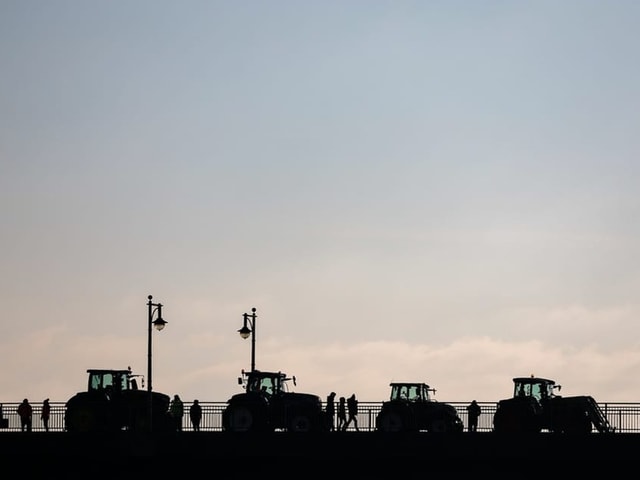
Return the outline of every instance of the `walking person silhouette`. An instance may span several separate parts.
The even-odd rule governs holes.
[[[43,401],[43,403],[41,413],[41,419],[46,432],[50,431],[49,430],[49,422],[50,414],[51,406],[50,408],[49,398],[48,398]]]
[[[343,428],[345,432],[349,425],[353,422],[356,431],[359,431],[358,423],[357,419],[358,411],[358,402],[354,393],[347,400],[347,404],[348,418]]]
[[[343,431],[347,422],[346,405],[345,397],[340,397],[339,399],[337,416],[338,422],[338,428],[337,426],[338,431]]]
[[[332,391],[327,397],[325,410],[327,418],[327,424],[330,431],[335,431],[335,399],[336,393]]]

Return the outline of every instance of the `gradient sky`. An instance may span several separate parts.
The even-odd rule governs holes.
[[[223,401],[241,389],[236,382],[242,368],[249,368],[251,340],[241,340],[242,314],[256,307],[256,367],[298,376],[298,392],[356,394],[361,401],[385,401],[391,381],[423,381],[435,387],[440,401],[494,401],[512,394],[512,377],[533,374],[554,379],[563,386],[562,395],[591,394],[600,402],[640,402],[640,134],[640,1],[480,1],[330,0],[324,1],[0,0],[0,262],[1,268],[0,401],[64,401],[86,386],[87,368],[127,368],[147,374],[147,295],[162,303],[167,328],[153,334],[153,388],[186,400]]]

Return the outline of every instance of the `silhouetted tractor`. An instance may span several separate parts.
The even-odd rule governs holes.
[[[295,377],[288,378],[283,372],[268,372],[255,370],[250,372],[243,371],[237,382],[246,390],[242,393],[235,394],[227,401],[227,405],[222,414],[222,427],[224,431],[235,432],[272,432],[276,430],[282,430],[292,432],[315,432],[328,430],[328,422],[319,396],[312,394],[289,391],[289,381],[296,385]]]
[[[559,433],[586,434],[592,432],[593,428],[602,433],[611,433],[615,430],[608,421],[604,413],[594,399],[590,396],[581,396],[563,397],[555,394],[554,390],[562,388],[552,380],[532,376],[528,377],[519,377],[513,378],[514,386],[513,397],[499,401],[493,419],[493,432],[530,433],[537,433],[544,430]]]
[[[382,432],[416,432],[420,431],[437,432],[462,432],[464,428],[463,423],[456,410],[452,405],[434,400],[430,395],[436,391],[424,383],[405,383],[395,382],[390,384],[391,390],[390,399],[382,404],[381,409],[376,418],[376,430]]]
[[[88,385],[86,391],[78,392],[66,402],[65,415],[65,430],[69,432],[104,432],[124,430],[132,430],[161,432],[175,429],[168,411],[170,397],[162,393],[139,390],[136,379],[130,368],[125,370],[88,369]],[[151,407],[151,416],[149,411]]]

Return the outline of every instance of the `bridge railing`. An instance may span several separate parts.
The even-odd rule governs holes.
[[[597,403],[616,432],[627,433],[640,433],[640,403],[618,402]],[[199,401],[203,414],[200,427],[201,431],[222,431],[222,412],[226,406],[226,402],[215,402]],[[361,431],[375,431],[375,419],[382,406],[382,402],[359,401],[358,410],[358,426]],[[21,402],[7,402],[0,404],[0,418],[6,419],[8,423],[7,428],[0,428],[0,432],[21,432],[21,422],[16,410]],[[49,424],[49,431],[56,432],[64,431],[64,422],[65,402],[54,402],[50,401],[51,408]],[[478,421],[478,432],[490,432],[497,402],[478,402],[482,411]],[[42,403],[31,402],[33,410],[32,425],[32,432],[44,432],[45,428],[41,419]],[[468,418],[466,407],[469,402],[446,402],[455,407],[466,428],[468,424]],[[185,409],[185,414],[183,418],[183,431],[192,431],[193,428],[188,415],[190,401],[184,401]],[[352,424],[347,430],[356,430]]]

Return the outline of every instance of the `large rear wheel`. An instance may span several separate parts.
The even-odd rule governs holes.
[[[298,433],[308,433],[314,429],[314,425],[309,415],[304,413],[295,413],[291,418],[287,427],[288,431]]]
[[[430,424],[428,432],[440,433],[444,433],[449,431],[447,420],[440,418],[432,421],[431,426]]]
[[[380,412],[377,422],[377,428],[382,432],[388,433],[395,432],[400,432],[406,429],[405,422],[401,414],[395,411],[390,411],[386,412]]]
[[[86,406],[82,406],[76,408],[71,411],[67,412],[65,429],[69,432],[80,432],[84,433],[96,431],[100,429],[100,425],[94,411]]]
[[[256,416],[253,410],[246,405],[229,405],[223,415],[223,426],[224,430],[234,432],[246,432],[255,431],[259,429],[261,422]]]

